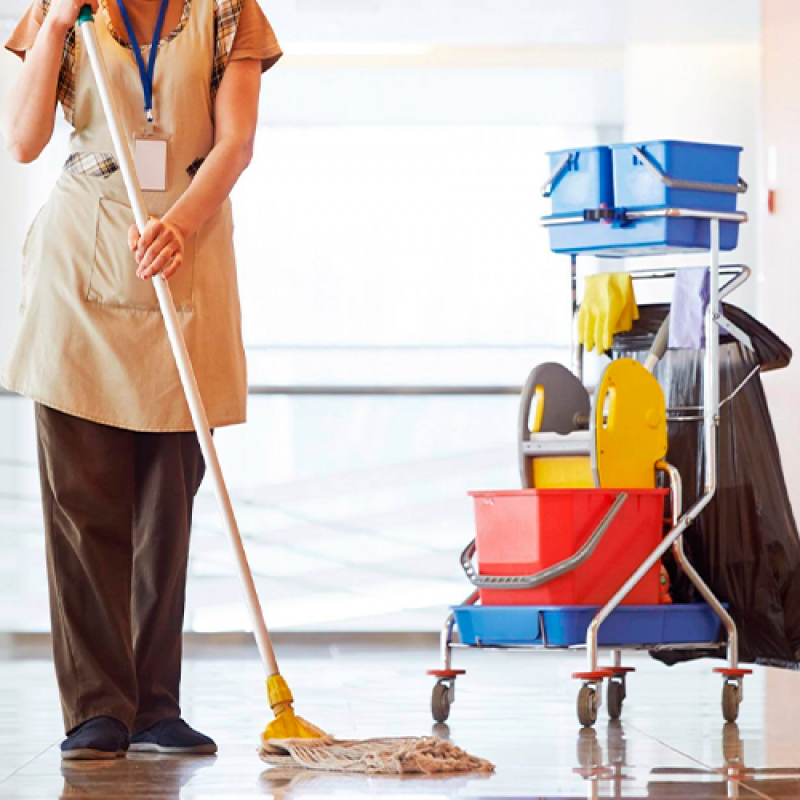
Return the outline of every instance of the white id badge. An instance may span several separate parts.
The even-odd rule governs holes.
[[[160,192],[166,191],[167,177],[167,140],[152,136],[135,139],[134,161],[138,177],[142,190]]]

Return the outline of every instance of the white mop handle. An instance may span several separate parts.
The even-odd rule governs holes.
[[[235,557],[262,662],[268,677],[279,673],[273,648],[264,620],[256,589],[223,475],[192,365],[167,280],[160,274],[154,278],[155,289],[182,384],[203,455],[211,477],[216,498]],[[98,45],[93,19],[82,12],[79,25],[90,61],[137,226],[140,232],[144,230],[149,218],[129,147],[113,97],[110,93],[108,75],[102,54]]]

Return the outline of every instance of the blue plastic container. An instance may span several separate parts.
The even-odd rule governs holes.
[[[663,217],[637,221],[624,225],[593,221],[587,221],[549,227],[551,249],[556,253],[592,255],[613,258],[680,253],[710,248],[710,222],[706,220]],[[738,243],[739,223],[720,222],[720,249],[725,252],[735,249]]]
[[[625,209],[663,207],[698,209],[716,211],[736,211],[737,194],[669,187],[634,153],[633,148],[637,147],[669,178],[686,181],[701,182],[736,187],[739,180],[739,160],[742,147],[678,141],[662,140],[627,144],[612,145],[614,195],[616,207]]]
[[[563,647],[585,643],[588,628],[599,607],[553,606],[470,606],[453,607],[462,643],[469,645],[543,645]],[[709,643],[717,640],[721,624],[717,616],[706,603],[650,606],[620,606],[600,627],[598,641],[603,646],[676,644],[683,643]]]
[[[552,214],[557,215],[580,213],[587,209],[611,208],[614,203],[612,164],[612,156],[610,148],[603,146],[597,146],[554,151],[549,153],[552,181],[549,196],[552,202]]]

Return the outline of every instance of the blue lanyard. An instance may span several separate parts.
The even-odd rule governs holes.
[[[169,0],[162,0],[151,45],[149,61],[146,65],[128,12],[124,0],[117,0],[118,7],[127,31],[128,41],[134,53],[140,73],[144,95],[144,108],[146,116],[148,122],[153,123],[153,89],[156,60]]]

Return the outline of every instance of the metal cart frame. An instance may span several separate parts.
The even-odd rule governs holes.
[[[608,713],[613,720],[620,717],[625,696],[627,674],[633,670],[622,665],[622,650],[657,650],[665,645],[613,646],[604,649],[613,651],[613,663],[607,667],[600,667],[598,637],[600,626],[671,546],[677,562],[725,627],[727,635],[727,665],[713,670],[723,677],[722,712],[728,722],[736,721],[743,696],[743,677],[753,671],[739,667],[738,630],[735,622],[689,561],[684,551],[683,534],[712,501],[717,491],[718,435],[721,407],[732,399],[758,370],[750,374],[731,395],[721,401],[719,363],[720,327],[752,350],[750,338],[723,315],[720,300],[742,285],[751,276],[747,266],[720,267],[720,222],[742,224],[748,220],[744,212],[716,212],[677,208],[663,208],[627,212],[624,217],[630,221],[663,217],[708,220],[710,229],[710,262],[709,301],[705,317],[705,340],[703,405],[697,408],[669,410],[671,420],[698,421],[703,425],[705,474],[704,492],[691,507],[684,511],[681,477],[677,470],[665,461],[656,466],[667,476],[671,492],[672,527],[660,543],[617,592],[595,616],[588,628],[585,646],[587,657],[586,669],[573,675],[582,682],[577,699],[577,714],[582,726],[594,726],[602,700],[602,683],[608,679]],[[574,569],[588,559],[627,498],[624,491],[581,549],[570,558],[535,575],[521,576],[481,576],[471,563],[476,548],[474,540],[462,553],[462,565],[471,582],[479,588],[529,588],[541,585]],[[442,664],[440,669],[429,671],[437,680],[432,697],[432,714],[439,723],[447,720],[455,696],[455,680],[464,671],[451,668],[453,648],[482,649],[484,644],[467,645],[454,641],[455,615],[451,611],[442,629],[440,643]],[[572,326],[572,370],[579,379],[583,379],[583,353]],[[578,307],[577,254],[571,254],[571,286],[572,320],[576,318]],[[650,269],[630,272],[634,278],[654,279],[675,276],[675,269]],[[555,649],[544,639],[541,645],[491,646],[495,649],[522,651]],[[583,215],[543,219],[544,226],[584,222]],[[669,644],[668,648],[703,649],[718,645],[712,643]],[[477,604],[479,593],[477,589],[465,600],[464,605]],[[720,274],[735,274],[734,279],[720,288]]]

